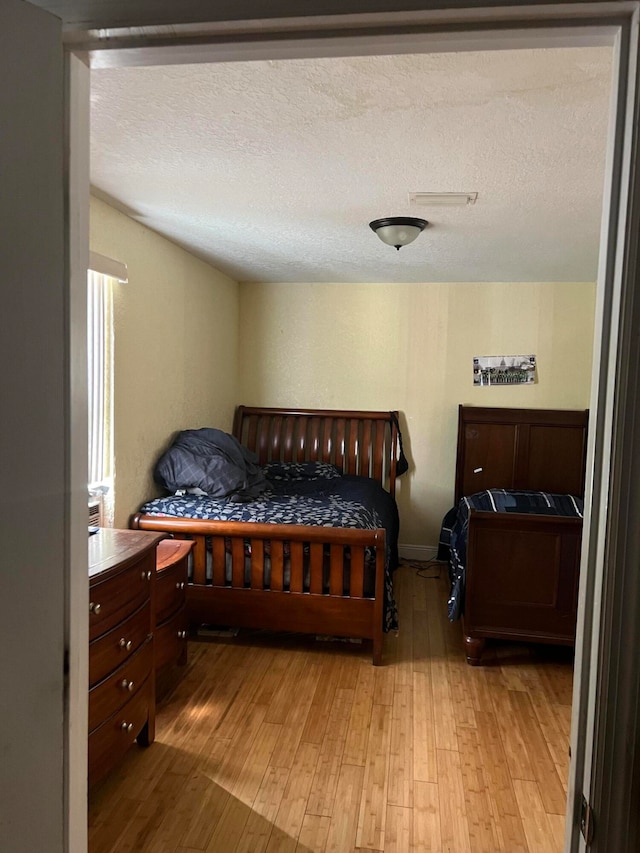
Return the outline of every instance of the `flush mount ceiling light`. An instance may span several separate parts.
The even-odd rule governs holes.
[[[374,220],[369,223],[370,227],[385,244],[393,246],[398,250],[402,247],[414,241],[421,232],[429,223],[423,219],[411,217],[388,217]]]

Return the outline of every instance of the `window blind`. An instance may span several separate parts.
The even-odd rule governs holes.
[[[88,291],[87,295],[88,315],[88,364],[89,454],[88,465],[90,490],[107,491],[110,487],[113,474],[112,467],[113,448],[112,441],[112,373],[113,337],[112,306],[112,277],[90,270],[88,274]]]

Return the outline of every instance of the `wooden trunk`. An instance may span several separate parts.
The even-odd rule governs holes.
[[[575,640],[582,526],[582,518],[471,511],[468,529],[463,630],[468,664],[476,665],[480,662],[486,638],[493,638],[573,645]],[[460,406],[456,479],[456,500],[486,489],[508,489],[542,491],[582,496],[584,492],[587,411],[512,409]]]

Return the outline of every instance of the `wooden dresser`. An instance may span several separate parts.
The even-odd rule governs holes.
[[[155,602],[156,621],[155,636],[156,696],[160,697],[170,685],[171,672],[176,664],[183,665],[187,663],[187,634],[188,620],[186,610],[186,591],[188,576],[188,556],[195,542],[186,540],[165,539],[157,546]]]
[[[154,634],[154,603],[156,547],[163,535],[139,531],[102,529],[89,538],[89,577],[90,591],[89,614],[89,769],[89,786],[94,785],[119,761],[135,739],[142,745],[151,744],[155,734]]]

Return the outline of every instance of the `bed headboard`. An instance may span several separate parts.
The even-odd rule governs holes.
[[[584,496],[585,483],[586,438],[589,410],[560,410],[489,408],[459,405],[459,416],[455,495],[456,504],[462,496],[491,488],[523,489]]]
[[[395,492],[398,434],[389,412],[267,408],[237,406],[232,434],[244,445],[258,454],[260,464],[270,461],[321,461],[333,463],[344,473],[371,477],[377,480],[394,496]]]

